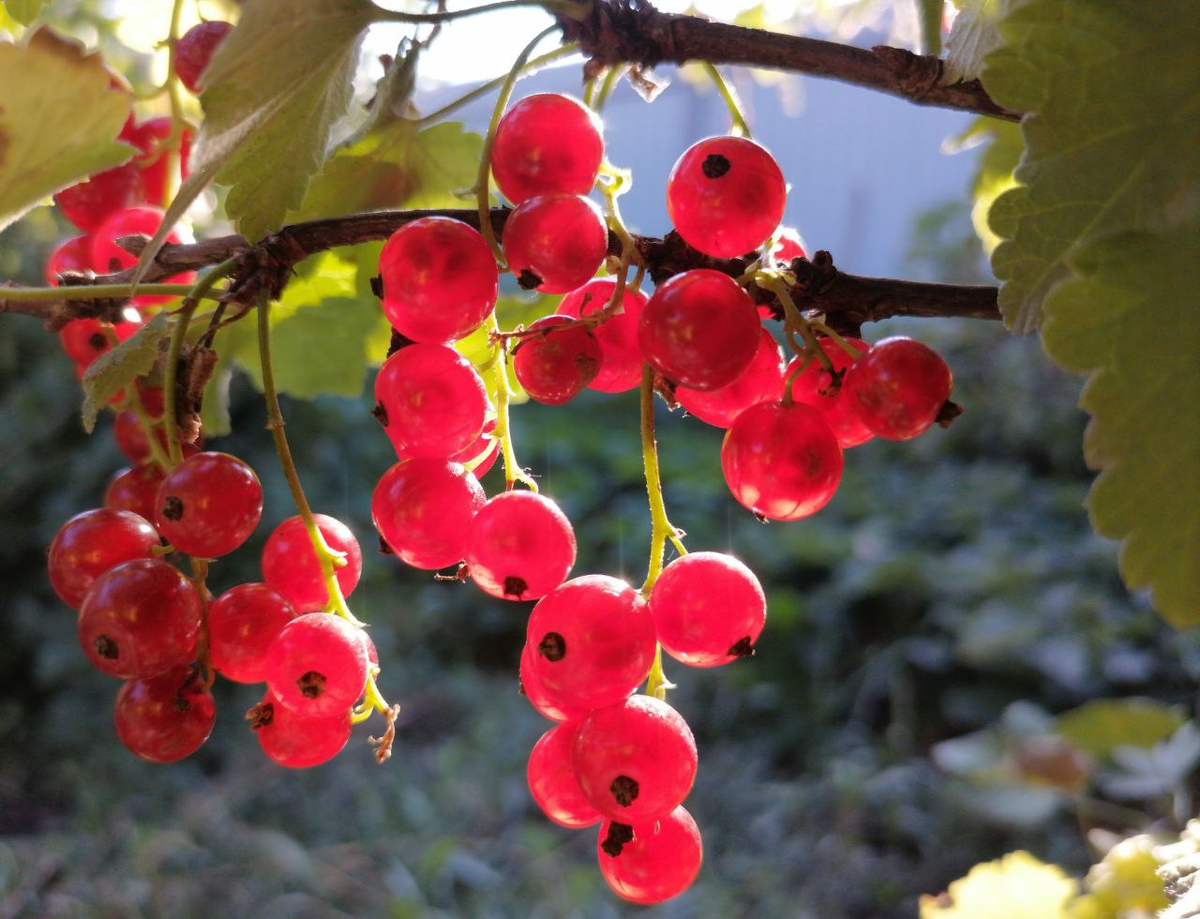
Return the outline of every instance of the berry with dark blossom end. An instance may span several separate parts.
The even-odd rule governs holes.
[[[273,530],[264,547],[262,557],[262,569],[265,582],[284,596],[297,612],[306,613],[324,609],[330,600],[321,567],[303,518],[297,515],[283,521]],[[345,564],[334,568],[335,577],[343,597],[349,597],[357,585],[362,572],[362,558],[360,546],[352,531],[339,520],[323,514],[313,514],[314,521],[327,546],[334,552],[343,554]]]
[[[624,899],[640,904],[659,903],[678,895],[689,887],[699,872],[703,856],[701,837],[695,822],[687,810],[680,806],[667,816],[656,821],[636,826],[607,821],[601,825],[598,838],[597,854],[601,873],[612,890]]]
[[[533,660],[538,652],[527,643],[523,647],[519,673],[520,686],[522,693],[537,712],[550,720],[558,722],[582,720],[590,711],[590,707],[565,705],[550,697],[541,682],[533,666]]]
[[[573,748],[580,722],[560,724],[543,734],[531,751],[527,767],[527,783],[537,805],[552,822],[567,828],[582,828],[600,822],[603,817],[585,798],[576,778],[572,758]]]
[[[277,764],[291,768],[309,768],[329,761],[344,748],[351,734],[352,722],[349,710],[326,717],[308,717],[279,704],[268,691],[261,702],[252,709],[247,716],[265,754]]]
[[[468,536],[473,518],[485,502],[485,494],[476,477],[459,464],[439,460],[411,459],[399,462],[386,471],[377,484],[372,497],[372,519],[381,536],[394,553],[406,564],[421,569],[436,570],[456,563],[466,557]]]
[[[125,510],[102,508],[83,512],[71,518],[60,527],[51,544],[48,555],[48,572],[51,585],[61,600],[69,606],[76,609],[81,605],[97,578],[121,563],[136,559],[150,559],[160,544],[159,534],[145,518]]]
[[[846,385],[846,372],[856,361],[839,345],[829,338],[823,338],[818,341],[822,350],[829,358],[834,372],[841,375],[836,384],[833,375],[815,358],[792,381],[792,396],[795,401],[811,405],[821,411],[843,448],[857,446],[872,438],[872,433],[861,418]],[[857,338],[845,337],[844,341],[858,350],[860,354],[866,352],[867,345]],[[802,357],[796,356],[789,365],[786,372],[789,377],[800,364]]]
[[[567,316],[553,315],[538,320],[529,327],[530,334],[523,337],[513,350],[513,368],[518,380],[532,399],[545,404],[560,405],[573,399],[595,378],[602,365],[602,351],[596,336],[586,327]]]
[[[198,453],[184,460],[164,477],[156,498],[156,520],[159,531],[177,550],[198,558],[220,558],[242,545],[258,524],[263,510],[263,493],[258,477],[247,463],[229,454],[211,451]]]
[[[893,337],[878,342],[856,361],[847,373],[844,384],[848,389],[856,412],[866,426],[878,436],[895,440],[906,440],[918,436],[934,424],[949,398],[952,387],[952,374],[946,362],[932,349],[922,343],[907,337]]]
[[[684,240],[703,253],[717,257],[736,257],[756,249],[778,226],[783,216],[786,200],[786,183],[778,164],[766,149],[749,138],[722,136],[701,140],[684,152],[670,172],[667,187],[667,207],[672,222]]]
[[[467,540],[467,563],[471,578],[486,592],[501,599],[530,600],[539,599],[563,582],[575,562],[576,540],[570,521],[555,503],[542,495],[520,491],[508,491],[493,497],[478,510],[471,525]]]
[[[760,324],[753,301],[731,277],[712,269],[693,269],[676,275],[659,286],[642,311],[639,326],[639,346],[645,360],[663,376],[679,385],[699,390],[715,390],[730,384],[751,365],[760,345]]]
[[[760,402],[777,400],[781,395],[784,383],[783,358],[781,348],[769,331],[764,328],[760,330],[759,346],[751,365],[731,383],[716,390],[702,391],[680,386],[675,389],[675,397],[688,413],[713,426],[728,428],[743,410]]]
[[[510,269],[522,287],[548,294],[563,294],[578,288],[594,276],[603,262],[608,250],[608,231],[601,212],[594,202],[580,195],[553,194],[528,197],[511,212],[504,226],[503,249]]]
[[[128,163],[97,173],[85,181],[62,190],[54,196],[55,203],[69,221],[86,233],[96,233],[111,216],[143,203],[145,193],[141,175],[135,164]],[[91,259],[91,266],[101,274],[109,271]]]
[[[105,492],[104,504],[107,508],[129,511],[149,520],[154,518],[158,488],[164,478],[160,468],[154,464],[148,463],[119,470],[110,480]]]
[[[558,193],[585,195],[592,189],[603,157],[604,145],[598,116],[578,100],[566,95],[545,93],[528,96],[515,103],[499,121],[491,152],[491,169],[500,190],[509,201],[518,204],[531,196]]]
[[[223,21],[207,21],[194,26],[181,36],[176,43],[174,64],[176,73],[181,83],[192,93],[200,92],[200,81],[216,50],[234,27],[231,23]]]
[[[124,341],[134,334],[142,325],[141,321],[125,321],[110,325],[93,318],[71,320],[59,332],[59,338],[65,352],[78,367],[86,369],[99,357],[109,351],[113,346],[108,335],[110,329],[118,341]]]
[[[236,682],[249,683],[261,682],[265,679],[266,657],[269,646],[285,625],[297,616],[296,611],[283,595],[268,585],[260,583],[249,583],[235,586],[210,603],[207,615],[209,649],[213,667],[225,677]]]
[[[588,386],[592,390],[609,393],[624,392],[638,387],[641,381],[643,360],[638,344],[638,323],[647,299],[640,291],[625,287],[619,311],[593,329],[601,351],[601,361],[598,373]],[[597,279],[564,296],[558,307],[558,314],[576,318],[592,315],[607,308],[615,292],[616,281],[608,279]]]
[[[168,763],[177,761],[194,753],[208,738],[215,722],[215,705],[212,694],[196,676],[190,667],[179,666],[153,677],[125,682],[118,694],[114,711],[115,726],[119,739],[132,752],[141,758],[154,763]]]
[[[843,463],[842,449],[821,412],[807,405],[763,402],[742,412],[727,432],[722,446],[721,463],[726,482],[735,498],[758,516],[778,520],[797,520],[815,513],[833,497],[841,478]]]
[[[265,663],[265,678],[272,696],[285,707],[307,717],[330,717],[349,710],[362,694],[368,674],[368,651],[360,630],[338,615],[326,613],[308,613],[290,621],[279,632],[268,647]]]
[[[400,349],[385,361],[376,378],[375,393],[378,406],[377,416],[399,453],[420,458],[444,459],[468,447],[483,431],[488,405],[486,388],[476,369],[461,354],[444,345],[418,343]]]

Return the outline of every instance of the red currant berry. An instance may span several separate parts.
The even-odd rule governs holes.
[[[218,452],[200,452],[184,460],[163,479],[156,500],[156,521],[160,532],[178,551],[200,558],[220,558],[242,545],[259,523],[263,506],[263,493],[258,477],[245,462],[229,454]]]
[[[714,390],[730,384],[749,367],[758,351],[761,337],[758,315],[752,300],[731,277],[711,269],[694,269],[674,276],[658,287],[642,312],[639,325],[639,346],[645,360],[664,376],[679,385],[700,390]]]
[[[606,393],[624,392],[638,387],[641,381],[643,360],[638,344],[638,323],[647,298],[640,292],[627,287],[623,293],[621,311],[594,328],[593,333],[599,342],[601,353],[600,370],[587,388]],[[575,318],[591,315],[606,308],[615,293],[616,282],[607,278],[592,281],[567,295],[559,304],[558,314]]]
[[[579,727],[579,722],[557,725],[543,734],[530,753],[527,769],[527,781],[532,795],[539,808],[553,822],[566,828],[581,828],[601,822],[602,816],[585,798],[576,778],[572,761],[572,750]]]
[[[875,343],[847,372],[844,382],[858,416],[871,432],[886,439],[907,440],[920,435],[936,421],[951,392],[952,376],[948,365],[936,352],[922,343],[906,337],[894,337]]]
[[[703,139],[684,152],[671,171],[667,187],[667,207],[672,222],[685,241],[703,253],[718,257],[735,257],[755,249],[775,230],[783,216],[786,200],[786,184],[778,164],[767,150],[750,139],[730,136]]]
[[[485,320],[495,304],[498,290],[498,271],[491,249],[478,231],[460,221],[445,217],[432,216],[418,219],[400,228],[385,243],[380,257],[379,268],[383,290],[383,309],[389,321],[401,334],[416,342],[439,344],[457,340],[471,333]]]
[[[117,245],[116,239],[126,236],[141,235],[152,237],[158,230],[164,214],[161,209],[150,207],[131,207],[112,214],[93,234],[92,262],[98,272],[107,273],[132,268],[137,262],[136,256]],[[130,301],[135,304],[147,305],[170,302],[171,296],[150,295],[139,295]],[[195,272],[186,272],[168,279],[163,283],[184,284],[191,283],[195,278]],[[167,242],[179,243],[181,238],[174,231],[167,236]]]
[[[517,204],[532,196],[556,193],[585,195],[592,190],[603,156],[604,148],[599,119],[593,112],[576,99],[561,94],[536,94],[522,99],[512,106],[498,123],[491,152],[491,169],[500,190],[509,201]]]
[[[848,391],[845,375],[847,370],[856,360],[831,339],[823,338],[819,342],[822,350],[829,358],[835,371],[843,374],[840,385],[834,391],[832,375],[814,358],[806,368],[793,379],[792,396],[795,401],[811,405],[821,411],[843,449],[862,444],[873,436],[860,417]],[[864,342],[852,337],[845,337],[845,341],[862,353],[868,349]],[[800,357],[795,357],[786,370],[789,377],[799,365]]]
[[[514,600],[531,600],[540,598],[562,583],[576,560],[576,541],[570,521],[554,502],[538,494],[520,491],[508,491],[491,498],[475,515],[467,540],[467,562],[471,577],[485,592],[499,598]]]
[[[775,236],[775,244],[771,253],[778,262],[788,263],[797,258],[807,258],[807,252],[803,241],[797,231],[791,228],[780,228]]]
[[[136,161],[142,177],[146,200],[154,206],[165,206],[169,201],[170,189],[173,183],[169,181],[168,167],[172,158],[164,147],[173,130],[172,118],[164,116],[150,119],[132,126],[127,131],[123,131],[121,137],[138,148],[141,154]],[[179,140],[178,163],[180,182],[187,178],[191,143],[191,133],[184,129]]]
[[[690,814],[681,805],[666,817],[654,822],[633,827],[609,821],[602,823],[599,834],[598,857],[601,872],[611,889],[624,899],[640,904],[659,903],[678,895],[689,887],[699,872],[703,855],[700,833]]]
[[[44,272],[47,283],[52,286],[58,286],[59,275],[65,272],[86,272],[91,270],[91,240],[89,236],[83,235],[66,239],[53,250],[46,261]]]
[[[96,579],[109,570],[126,561],[151,558],[160,544],[159,535],[146,519],[128,511],[103,508],[83,512],[71,518],[59,529],[49,549],[48,570],[51,585],[61,600],[75,610],[81,605]]]
[[[783,357],[781,349],[769,331],[760,328],[759,346],[751,365],[731,383],[716,390],[706,391],[677,387],[675,397],[688,413],[714,426],[728,428],[740,413],[752,405],[765,401],[775,401],[780,397],[784,384]]]
[[[377,416],[399,452],[407,456],[444,459],[468,447],[482,432],[488,407],[487,393],[483,381],[471,363],[451,348],[433,344],[413,344],[400,349],[385,361],[376,379]]]
[[[832,498],[840,481],[843,465],[842,451],[833,432],[819,411],[807,405],[763,402],[742,412],[727,432],[722,446],[721,461],[726,482],[736,500],[761,517],[780,520],[797,520],[815,513]]]
[[[307,613],[325,609],[330,600],[322,571],[308,531],[301,516],[294,516],[281,522],[267,539],[262,556],[262,569],[265,582],[284,596],[298,613]],[[323,514],[314,514],[314,520],[327,546],[336,553],[344,553],[345,566],[335,567],[335,575],[343,597],[349,597],[357,585],[362,571],[361,549],[351,530],[337,519]]]
[[[386,543],[405,564],[421,569],[436,570],[456,563],[466,557],[468,536],[473,518],[485,502],[485,495],[475,476],[458,464],[436,460],[412,459],[394,464],[380,479],[372,496],[372,516],[375,526]]]
[[[349,710],[329,717],[307,717],[293,711],[275,701],[269,690],[261,702],[247,715],[265,754],[277,764],[291,768],[308,768],[328,762],[344,748],[351,734],[352,723]]]
[[[563,705],[550,697],[541,682],[534,668],[533,661],[536,653],[527,642],[523,647],[519,675],[521,690],[535,710],[544,717],[556,722],[578,721],[585,717],[591,710],[585,706],[575,707]]]
[[[624,582],[608,576],[590,575],[567,581],[537,603],[527,624],[527,640],[533,649],[533,671],[551,700],[565,708],[593,708],[613,704],[625,698],[647,677],[655,649],[654,627],[646,604],[638,592]]]
[[[149,520],[154,518],[156,506],[157,490],[163,479],[163,473],[155,464],[146,464],[120,470],[111,479],[106,489],[104,500],[105,507],[117,510],[129,511]]]
[[[209,737],[215,721],[215,704],[211,693],[188,667],[179,666],[153,677],[125,682],[118,694],[114,714],[115,725],[119,739],[132,752],[141,758],[154,763],[168,763],[177,761],[194,753]]]
[[[602,352],[598,339],[589,329],[567,316],[555,315],[538,320],[530,326],[530,331],[542,330],[522,338],[513,351],[513,368],[518,380],[532,399],[545,404],[560,405],[574,398],[596,377],[602,365]]]
[[[252,683],[265,681],[266,657],[269,646],[285,625],[298,615],[282,594],[266,584],[250,583],[232,587],[209,605],[207,617],[208,637],[212,664],[224,677],[237,682]]]
[[[580,195],[554,194],[527,197],[510,214],[505,224],[503,236],[504,253],[510,269],[522,288],[549,294],[563,294],[580,287],[594,276],[603,262],[608,250],[608,231],[600,210],[591,200]]]
[[[96,174],[86,181],[64,189],[54,196],[54,201],[68,220],[86,233],[95,233],[112,216],[142,203],[145,193],[140,173],[135,164],[128,163]],[[101,264],[91,258],[91,266],[106,274],[107,268],[96,268]]]
[[[326,613],[308,613],[288,622],[270,644],[266,657],[265,675],[270,693],[285,707],[310,717],[330,717],[348,711],[362,694],[368,674],[367,648],[359,629],[337,615]]]
[[[179,570],[160,560],[139,559],[126,562],[108,571],[96,580],[80,608],[77,625],[80,644],[91,663],[103,672],[122,679],[144,679],[155,676],[172,667],[190,662],[194,656],[201,623],[201,606],[195,588]]]
[[[232,23],[221,21],[209,21],[195,25],[177,40],[174,61],[176,74],[184,86],[193,93],[199,93],[202,76],[217,49],[233,28]]]
[[[126,340],[143,324],[139,321],[120,322],[112,326],[92,318],[71,320],[59,332],[60,341],[66,353],[79,367],[86,369],[99,357],[113,348],[106,331],[110,328],[120,342]]]
[[[759,581],[748,567],[732,556],[714,552],[695,552],[677,559],[668,564],[655,584],[649,601],[659,642],[671,656],[690,666],[713,667],[753,654],[753,647],[765,625],[766,599]]]

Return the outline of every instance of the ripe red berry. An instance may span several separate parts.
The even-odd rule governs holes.
[[[201,77],[208,66],[216,50],[233,28],[232,23],[221,21],[207,21],[194,26],[178,39],[175,48],[175,71],[181,83],[192,93],[199,93]]]
[[[667,207],[672,222],[684,240],[703,253],[718,257],[735,257],[755,249],[774,232],[782,219],[786,202],[786,184],[778,164],[767,150],[750,139],[721,135],[700,141],[684,152],[671,171],[667,187]]]
[[[200,558],[220,558],[242,545],[259,523],[263,506],[263,493],[258,477],[245,462],[229,454],[218,452],[200,452],[184,460],[164,477],[156,499],[156,521],[160,532],[178,551]]]
[[[509,201],[517,204],[534,195],[558,193],[585,195],[592,189],[603,157],[604,147],[599,119],[593,112],[576,99],[561,94],[535,94],[522,99],[512,106],[498,124],[491,153],[491,169],[500,190]]]
[[[377,416],[399,452],[412,457],[444,459],[468,447],[483,430],[488,404],[486,388],[478,373],[468,360],[451,348],[434,344],[414,344],[401,348],[385,361],[376,379]]]
[[[623,392],[638,387],[641,381],[643,360],[638,344],[638,326],[642,310],[647,301],[642,293],[627,287],[623,293],[621,311],[594,328],[593,333],[600,344],[601,360],[599,371],[588,387],[597,391],[611,393]],[[568,294],[559,304],[557,313],[574,318],[589,316],[606,308],[615,292],[616,282],[608,279],[597,279]]]
[[[843,449],[862,444],[873,436],[860,417],[848,391],[845,376],[846,371],[856,360],[831,339],[821,338],[820,343],[823,352],[829,357],[835,371],[843,374],[840,384],[831,394],[834,379],[818,360],[813,359],[805,369],[794,378],[792,385],[792,396],[795,401],[811,405],[821,411]],[[863,353],[868,347],[858,338],[847,337],[843,340]],[[803,358],[796,356],[788,366],[786,373],[789,378]]]
[[[532,669],[550,699],[557,705],[567,708],[594,708],[618,702],[626,697],[645,679],[653,659],[655,644],[653,621],[640,594],[622,580],[602,575],[588,575],[566,582],[538,602],[527,623],[527,641],[533,650]]]
[[[714,426],[728,428],[742,411],[758,402],[779,400],[784,384],[783,357],[781,349],[769,331],[762,327],[760,331],[759,347],[749,367],[731,383],[716,390],[706,391],[677,387],[675,397],[688,413]]]
[[[136,256],[117,245],[116,240],[124,236],[143,235],[151,238],[158,230],[165,212],[155,207],[131,207],[112,214],[93,233],[92,262],[97,272],[106,273],[123,270],[134,266],[138,260]],[[168,302],[173,298],[163,295],[139,295],[130,301],[134,304],[150,305]],[[162,283],[185,284],[195,280],[195,272],[185,272],[168,279]],[[167,242],[180,243],[180,236],[172,231],[167,237]]]
[[[48,572],[51,585],[61,600],[75,610],[81,605],[96,579],[109,570],[126,561],[150,558],[160,543],[159,535],[146,519],[128,511],[103,508],[81,512],[64,523],[55,536],[49,549]]]
[[[771,252],[777,261],[787,263],[796,258],[807,258],[807,253],[803,241],[797,231],[791,228],[780,228],[775,237],[775,245]]]
[[[175,762],[192,754],[208,739],[215,721],[215,706],[212,694],[195,675],[190,667],[179,666],[153,677],[125,682],[118,694],[113,715],[119,740],[133,753],[143,759],[156,763]]]
[[[164,475],[157,465],[145,464],[120,470],[112,477],[105,491],[104,504],[107,508],[129,511],[149,520],[153,518],[155,514],[157,491]]]
[[[92,318],[71,320],[59,332],[60,341],[66,354],[82,369],[89,367],[96,359],[113,348],[106,331],[111,330],[119,341],[125,341],[141,327],[141,321],[119,322],[112,326]]]
[[[136,146],[140,153],[136,163],[140,172],[145,192],[145,200],[155,206],[166,206],[170,189],[174,183],[169,181],[168,168],[172,158],[163,147],[172,134],[173,124],[171,117],[164,116],[149,119],[131,126],[121,134],[121,138]],[[180,182],[187,177],[192,133],[184,129],[180,137],[177,163],[179,172],[178,178]]]
[[[278,703],[268,691],[261,702],[252,709],[248,717],[265,754],[277,764],[291,768],[309,768],[329,761],[343,749],[351,734],[352,723],[349,710],[329,717],[306,717]]]
[[[544,404],[560,405],[574,398],[595,378],[602,365],[602,351],[596,336],[585,326],[572,324],[576,321],[567,316],[554,315],[538,320],[530,326],[530,331],[541,330],[538,334],[532,334],[522,338],[513,351],[513,368],[519,382],[533,399]]]
[[[649,601],[659,643],[671,656],[690,666],[714,667],[751,654],[765,624],[766,599],[759,581],[746,565],[729,555],[713,552],[695,552],[679,558],[667,565],[655,584]]]
[[[127,164],[97,173],[85,181],[62,190],[54,196],[55,203],[69,221],[86,233],[96,233],[111,216],[141,204],[144,200],[144,188],[140,173],[134,163]],[[91,264],[98,272],[107,273],[107,262],[97,263],[92,259]]]
[[[504,253],[510,269],[522,288],[549,294],[563,294],[580,287],[594,276],[603,262],[608,250],[608,231],[600,210],[591,200],[580,195],[552,194],[527,197],[510,214],[505,224],[503,236]]]
[[[299,614],[325,609],[330,599],[321,568],[307,528],[301,516],[293,516],[280,523],[269,536],[263,550],[262,569],[265,582],[284,596]],[[343,597],[349,597],[357,585],[362,571],[361,549],[351,530],[337,519],[323,514],[313,514],[317,527],[328,547],[335,552],[345,553],[346,565],[333,569]]]
[[[190,662],[194,656],[201,623],[200,601],[192,584],[179,570],[160,560],[139,559],[126,562],[108,571],[96,580],[80,608],[77,625],[80,644],[91,663],[103,672],[122,679],[144,679],[155,676],[172,667]]]
[[[659,286],[642,311],[639,327],[639,346],[645,360],[664,376],[679,385],[701,390],[714,390],[730,384],[751,365],[760,344],[760,323],[752,300],[732,278],[712,269],[694,269],[674,276]]]
[[[582,828],[600,822],[602,816],[585,798],[576,778],[572,761],[572,750],[579,727],[579,722],[557,725],[543,734],[531,751],[527,767],[527,782],[534,800],[545,815],[556,824],[569,828]]]
[[[66,239],[55,248],[48,257],[44,269],[45,279],[50,286],[57,286],[60,274],[64,272],[85,272],[91,270],[91,239],[87,234]]]
[[[561,704],[549,696],[534,669],[533,662],[536,653],[527,642],[523,647],[519,675],[521,691],[536,711],[544,717],[556,722],[579,721],[590,712],[590,708],[584,706],[574,707]]]
[[[470,334],[485,320],[495,304],[498,290],[498,270],[491,250],[479,231],[460,221],[445,217],[432,216],[418,219],[401,227],[386,241],[380,256],[379,268],[383,290],[383,309],[390,323],[402,334],[413,341],[434,344],[450,342]]]
[[[725,435],[720,459],[726,482],[737,501],[759,516],[779,520],[796,520],[810,515],[821,509],[833,496],[840,481],[843,465],[842,451],[834,434],[820,412],[808,405],[763,402],[742,412]]]
[[[864,424],[878,436],[895,440],[907,440],[920,435],[934,423],[950,395],[952,384],[951,370],[941,356],[922,343],[906,337],[892,337],[876,343],[848,370],[844,383],[849,392],[855,409]]]
[[[210,603],[207,615],[208,638],[212,665],[225,677],[236,682],[253,683],[265,680],[266,657],[269,646],[285,625],[298,615],[283,595],[266,584],[249,583],[235,586]]]
[[[382,538],[401,560],[412,567],[434,570],[455,564],[466,557],[468,533],[475,515],[484,504],[485,495],[475,476],[458,464],[438,460],[412,459],[394,464],[381,478],[372,495],[372,519]]]
[[[699,871],[703,855],[700,833],[690,814],[681,806],[659,821],[632,827],[607,820],[601,825],[598,842],[598,859],[601,872],[611,889],[626,900],[641,904],[659,903],[678,895],[691,885]]]
[[[542,495],[521,491],[508,491],[493,497],[478,510],[471,525],[467,541],[467,562],[471,578],[486,592],[501,599],[530,600],[541,598],[564,581],[576,559],[576,541],[570,521],[555,503]]]
[[[337,615],[326,613],[308,613],[288,622],[271,642],[266,655],[265,677],[272,696],[285,707],[309,717],[329,717],[348,711],[362,694],[368,674],[367,648],[359,629]]]

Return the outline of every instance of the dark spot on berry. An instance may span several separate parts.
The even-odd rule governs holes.
[[[394,550],[381,535],[379,538],[379,553],[385,555],[395,555]]]
[[[771,521],[766,516],[757,512],[751,512],[757,521],[763,524],[767,524]]]
[[[707,156],[702,164],[701,169],[704,176],[710,179],[718,179],[725,175],[731,169],[731,164],[727,157],[723,155],[714,153]]]
[[[93,641],[93,647],[99,657],[106,660],[115,660],[119,658],[119,649],[117,643],[110,637],[106,635],[99,635]]]
[[[371,277],[369,282],[371,291],[378,299],[382,300],[384,297],[384,293],[383,280],[381,274]]]
[[[506,576],[504,583],[504,593],[505,597],[512,597],[518,599],[522,599],[528,588],[527,584],[524,579],[517,576]]]
[[[753,646],[751,638],[747,635],[742,638],[729,648],[727,653],[731,656],[737,658],[743,658],[755,656],[756,651]]]
[[[306,698],[311,699],[316,699],[325,692],[326,677],[322,673],[315,671],[309,671],[302,675],[296,682],[301,694]]]
[[[625,844],[633,841],[634,835],[632,827],[628,825],[611,822],[606,836],[601,845],[602,851],[611,857],[616,857],[620,855]]]
[[[566,645],[564,637],[560,634],[555,632],[549,632],[544,635],[537,646],[538,654],[551,662],[557,662],[563,659],[566,653]]]
[[[517,281],[520,287],[525,290],[534,290],[540,287],[543,283],[543,279],[535,273],[528,269],[523,269],[517,277]]]
[[[97,352],[102,352],[106,350],[108,346],[108,338],[101,332],[95,332],[90,336],[88,341],[91,348]]]
[[[171,521],[177,521],[181,520],[184,514],[184,506],[182,501],[179,497],[171,495],[166,497],[161,512],[164,518]]]
[[[273,704],[269,702],[263,702],[257,704],[249,709],[246,713],[245,718],[250,724],[251,729],[256,731],[271,724],[273,720]]]
[[[181,693],[177,693],[174,700],[173,706],[176,711],[181,712],[187,712],[190,708],[190,703],[186,697]]]
[[[944,403],[935,419],[936,423],[943,428],[948,428],[953,421],[960,415],[964,413],[965,409],[961,405],[949,400]]]
[[[378,402],[372,411],[372,415],[386,428],[389,424],[388,414],[382,402]]]
[[[610,785],[610,791],[618,804],[623,807],[628,807],[637,799],[640,790],[638,782],[634,779],[623,774],[617,776]]]
[[[590,355],[582,353],[577,353],[574,358],[574,363],[577,371],[581,379],[594,379],[600,368],[600,361],[596,358]]]

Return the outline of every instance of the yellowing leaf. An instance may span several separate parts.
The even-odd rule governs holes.
[[[992,862],[977,865],[963,878],[953,882],[941,897],[923,896],[920,902],[920,919],[1066,919],[1068,903],[1077,892],[1077,884],[1056,866],[1045,864],[1026,852],[1018,851]]]
[[[1177,710],[1153,700],[1131,698],[1094,700],[1059,716],[1055,728],[1058,734],[1080,749],[1094,756],[1101,757],[1109,755],[1114,748],[1121,746],[1151,747],[1170,736],[1186,720]]]
[[[86,53],[81,46],[41,27],[20,45],[0,41],[0,231],[49,195],[93,173],[119,165],[132,157],[135,149],[116,140],[132,102],[126,90],[110,88],[109,77],[98,53]]]
[[[45,4],[45,0],[6,0],[5,7],[10,16],[17,22],[23,25],[29,25],[40,13],[42,8]]]

